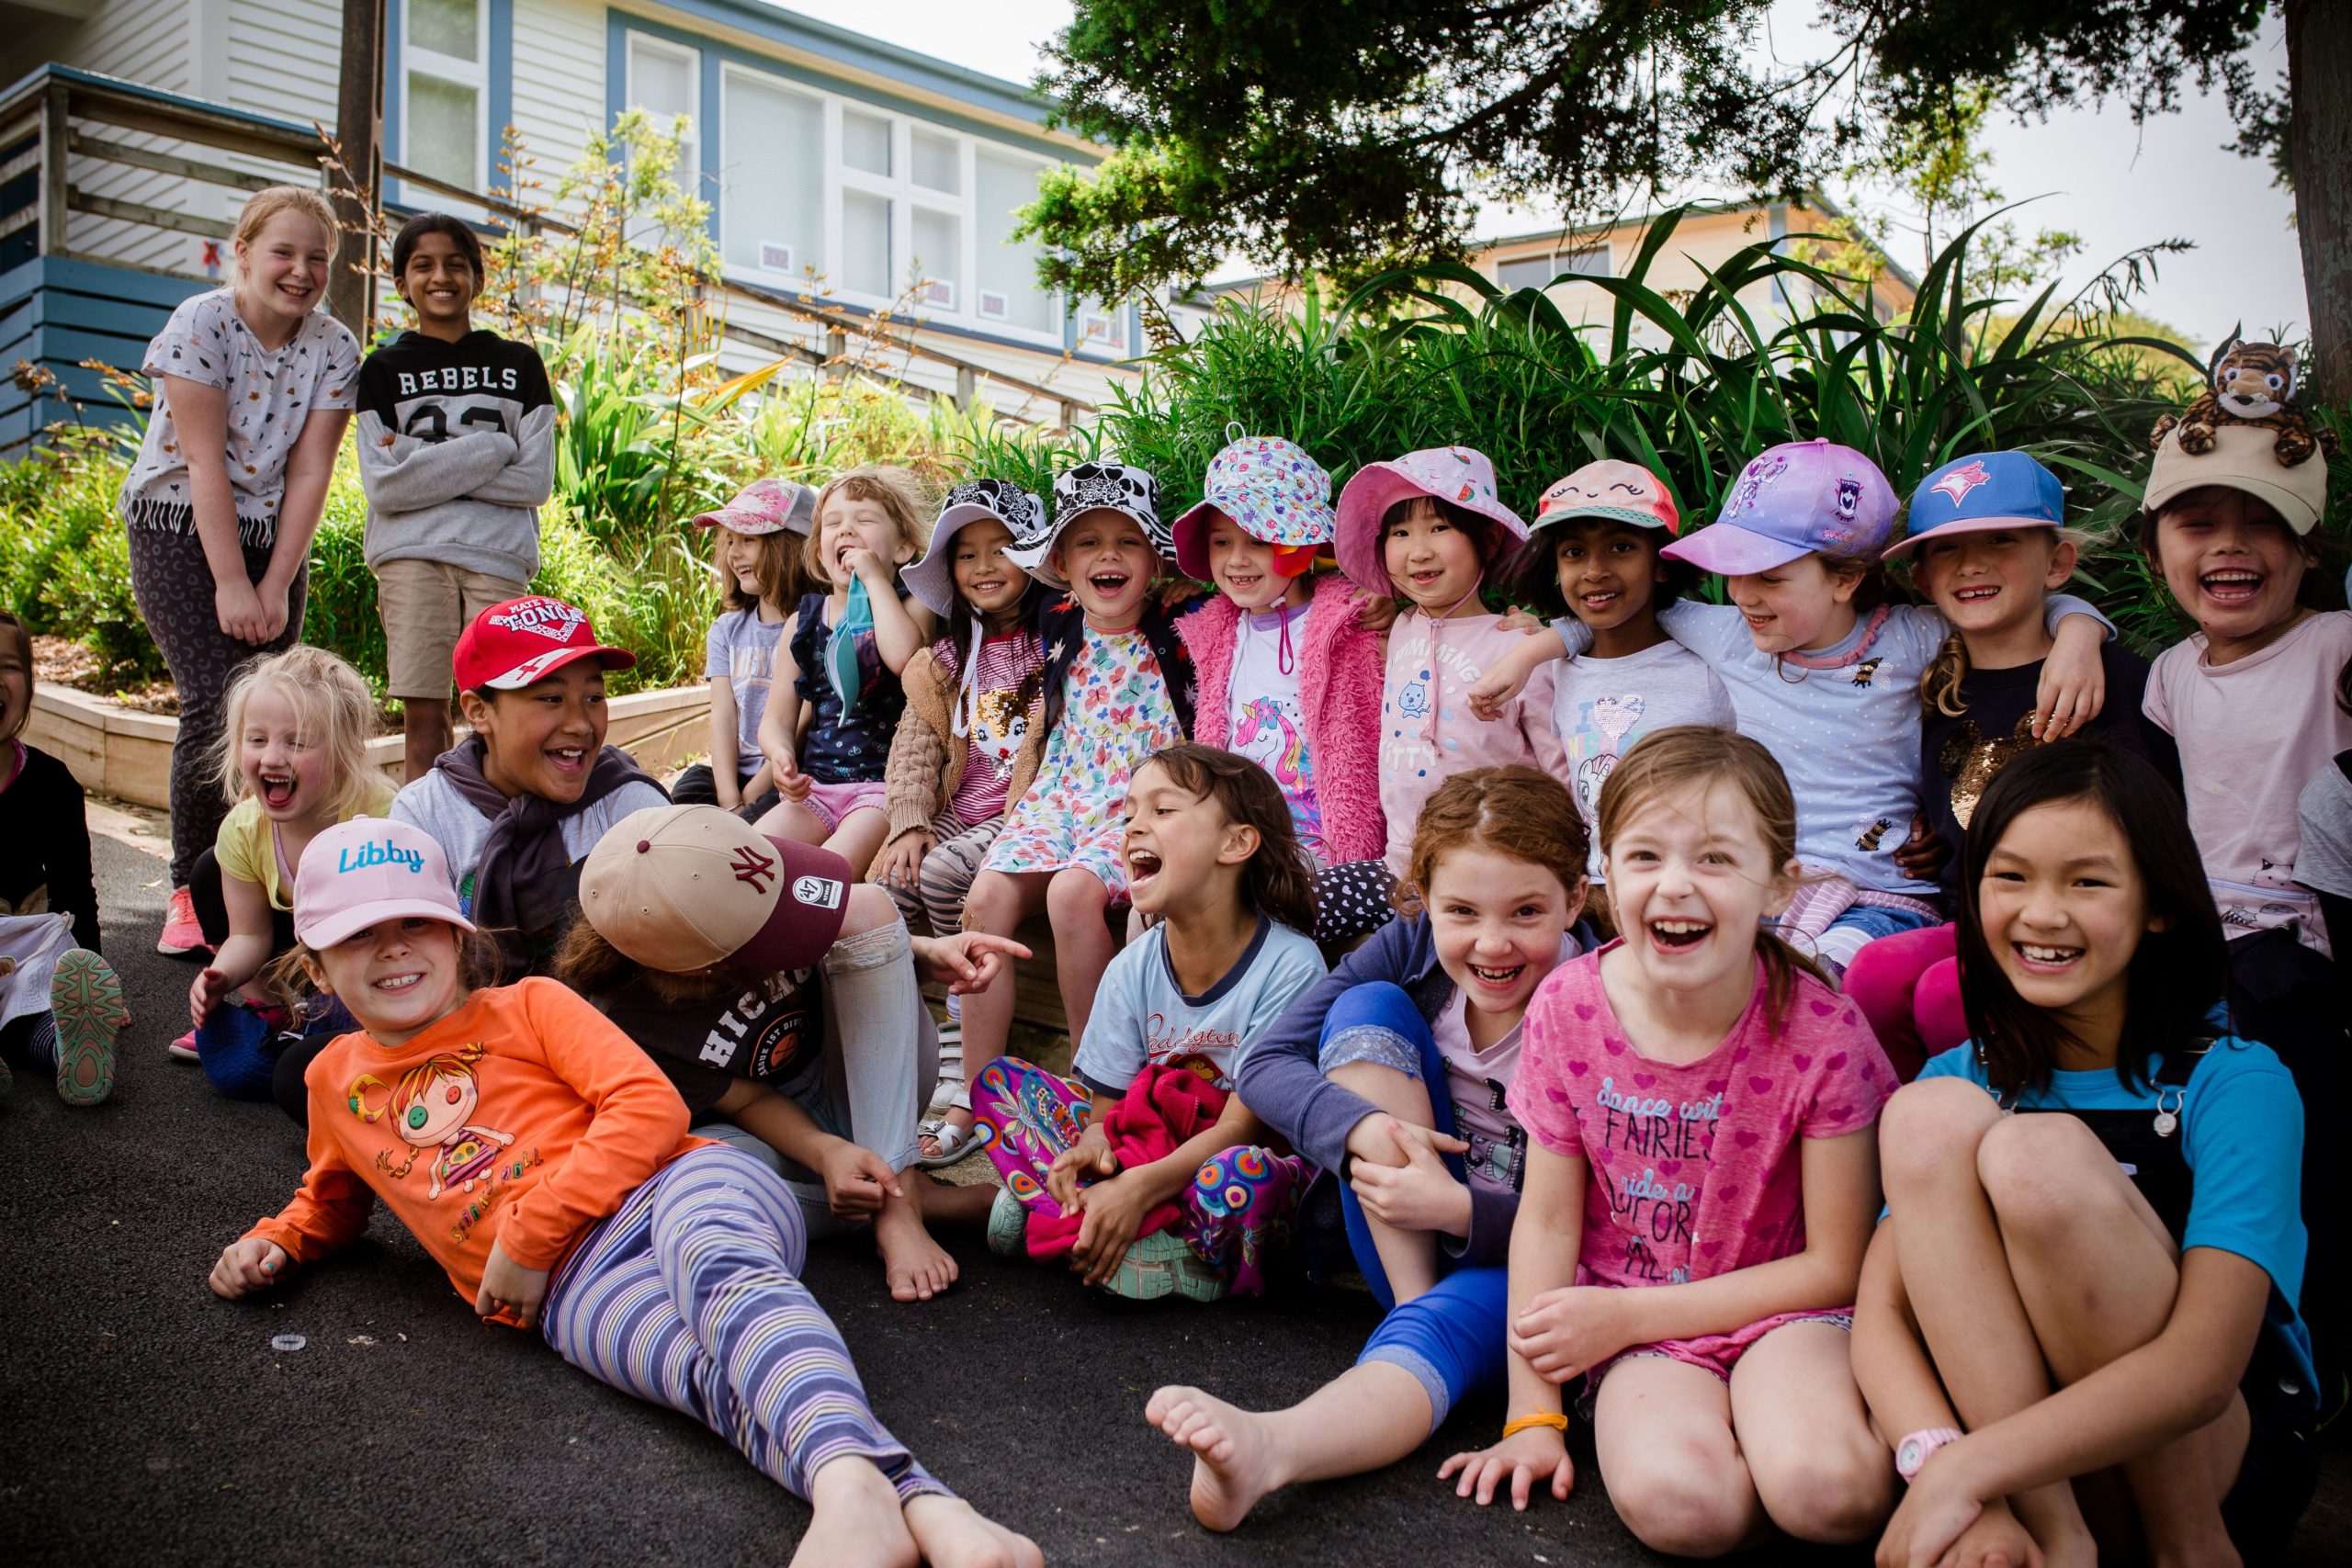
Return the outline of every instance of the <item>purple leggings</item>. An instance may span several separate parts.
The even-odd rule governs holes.
[[[1963,1043],[1969,1033],[1960,998],[1956,924],[1945,923],[1874,939],[1860,949],[1844,975],[1843,991],[1859,1005],[1901,1080],[1908,1083],[1929,1058]]]

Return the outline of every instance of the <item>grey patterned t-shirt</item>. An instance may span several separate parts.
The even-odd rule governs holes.
[[[142,446],[121,491],[120,511],[130,526],[191,534],[194,527],[187,465],[171,410],[166,376],[221,389],[225,395],[228,468],[243,545],[263,547],[273,543],[288,461],[311,410],[354,408],[360,356],[356,341],[345,326],[321,312],[308,315],[293,337],[275,352],[264,348],[236,310],[232,288],[222,288],[184,300],[149,346],[141,368],[153,379],[154,403]]]

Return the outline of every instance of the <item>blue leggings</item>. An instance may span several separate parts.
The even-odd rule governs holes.
[[[1507,1373],[1508,1269],[1500,1267],[1451,1268],[1431,1290],[1399,1307],[1374,1245],[1370,1226],[1351,1188],[1342,1180],[1339,1192],[1353,1257],[1376,1299],[1389,1311],[1361,1352],[1358,1363],[1385,1362],[1405,1369],[1420,1382],[1430,1402],[1432,1433],[1462,1398],[1502,1384]],[[1421,1082],[1429,1096],[1435,1128],[1450,1132],[1454,1124],[1446,1069],[1428,1025],[1403,989],[1388,982],[1369,982],[1344,991],[1328,1012],[1319,1044],[1323,1070],[1346,1062],[1367,1061],[1394,1068]],[[1458,1179],[1464,1172],[1459,1156],[1445,1156],[1445,1162]],[[1441,1246],[1438,1263],[1444,1271],[1453,1260]]]

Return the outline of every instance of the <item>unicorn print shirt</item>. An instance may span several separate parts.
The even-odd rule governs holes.
[[[1600,972],[1613,943],[1556,968],[1539,987],[1523,1020],[1521,1056],[1506,1100],[1529,1137],[1555,1155],[1586,1160],[1585,1214],[1576,1284],[1619,1286],[1683,1283],[1792,1256],[1806,1246],[1801,1178],[1803,1140],[1845,1136],[1871,1127],[1897,1079],[1855,1006],[1810,976],[1800,976],[1781,1024],[1773,1026],[1764,962],[1757,959],[1750,1002],[1731,1031],[1708,1055],[1684,1065],[1651,1060],[1635,1049],[1611,1007]]]
[[[1556,778],[1566,777],[1566,763],[1552,716],[1558,660],[1542,664],[1496,722],[1483,723],[1467,706],[1465,695],[1493,660],[1519,645],[1526,633],[1500,626],[1500,617],[1491,614],[1436,620],[1417,609],[1400,614],[1390,635],[1380,730],[1380,791],[1389,840],[1386,863],[1393,875],[1404,875],[1422,807],[1446,778],[1483,766],[1529,764]]]
[[[1686,724],[1734,729],[1737,724],[1729,694],[1723,682],[1698,655],[1670,638],[1633,654],[1609,660],[1586,656],[1562,665],[1556,682],[1554,713],[1568,771],[1565,776],[1591,836],[1588,873],[1596,885],[1603,880],[1601,850],[1598,835],[1598,805],[1601,786],[1621,757],[1646,734]]]
[[[1230,750],[1259,763],[1274,780],[1288,801],[1300,842],[1319,865],[1329,864],[1314,784],[1314,763],[1306,738],[1298,661],[1301,638],[1297,630],[1285,636],[1284,615],[1277,610],[1243,615],[1238,625],[1228,700],[1230,704]],[[1304,614],[1288,617],[1303,628]]]

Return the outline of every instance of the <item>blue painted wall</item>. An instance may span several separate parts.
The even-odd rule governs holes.
[[[130,416],[107,393],[101,374],[82,367],[81,361],[92,358],[124,370],[137,372],[149,343],[180,302],[214,286],[82,261],[42,256],[0,275],[0,368],[12,368],[22,359],[58,376],[62,387],[43,397],[30,397],[11,380],[0,380],[0,457],[21,457],[45,426],[74,416],[59,389],[83,404],[82,420],[94,423],[126,423]]]

